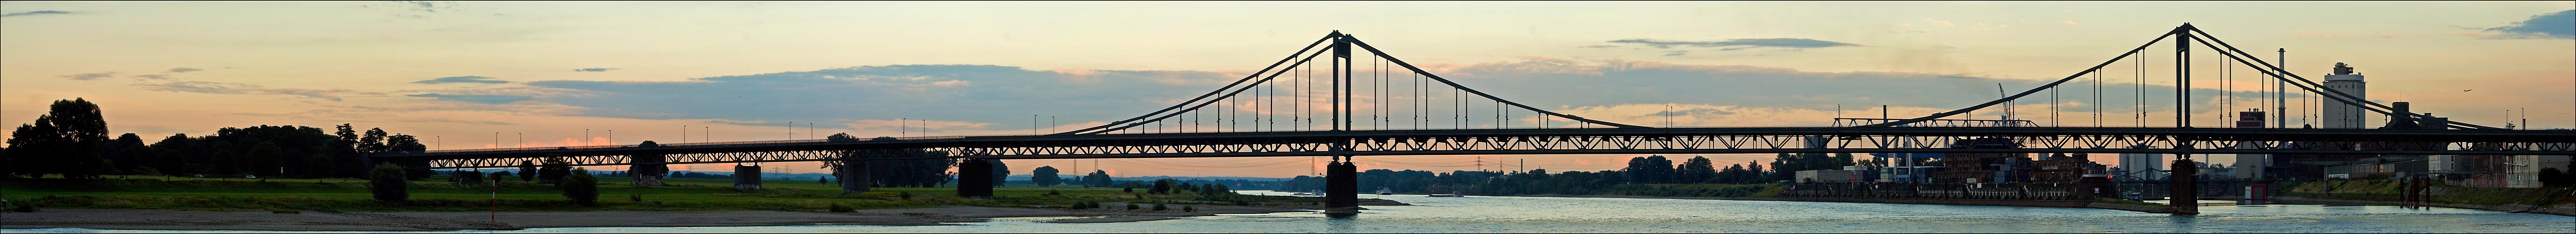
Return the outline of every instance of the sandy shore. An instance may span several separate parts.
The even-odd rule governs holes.
[[[204,211],[79,209],[48,209],[33,213],[0,213],[0,228],[52,228],[61,227],[140,230],[262,230],[285,231],[413,231],[436,230],[512,230],[529,228],[578,227],[690,227],[802,225],[947,225],[964,222],[982,222],[989,218],[1020,217],[1079,217],[1042,222],[1072,223],[1136,222],[1222,214],[1244,214],[1312,211],[1263,207],[1197,205],[1197,212],[1181,212],[1177,205],[1166,211],[1124,210],[1124,203],[1104,203],[1105,209],[1070,210],[1066,209],[956,206],[924,208],[862,210],[852,213],[837,213],[817,211],[580,211],[558,212],[334,212],[304,211],[300,214],[276,214],[265,211],[222,212]]]

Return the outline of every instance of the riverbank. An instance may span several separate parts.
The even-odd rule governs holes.
[[[1841,202],[1862,203],[1934,204],[1953,205],[2018,206],[2043,207],[2090,208],[2155,213],[2174,213],[2174,208],[2151,203],[2137,202],[2130,204],[2096,201],[2024,201],[2002,200],[1942,200],[1918,199],[1847,198],[1790,198],[1768,197],[1698,197],[1664,196],[1606,195],[1581,195],[1539,194],[1537,195],[1484,195],[1490,196],[1555,197],[1610,198],[1678,199],[1707,200],[1775,201]]]
[[[1311,211],[1265,207],[1209,205],[1190,205],[1196,212],[1183,212],[1178,206],[1162,211],[1124,209],[1124,203],[1105,203],[1102,209],[1029,208],[960,206],[864,210],[848,213],[813,211],[565,211],[463,212],[433,211],[379,212],[341,212],[305,211],[295,214],[279,214],[265,211],[255,212],[100,209],[51,209],[30,213],[7,213],[6,219],[0,219],[0,228],[56,228],[61,227],[130,230],[244,230],[267,231],[427,231],[450,230],[514,230],[530,228],[587,227],[701,227],[811,225],[952,225],[956,223],[984,222],[992,218],[1036,217],[1074,217],[1045,222],[1081,223],[1136,222],[1222,214],[1250,214]]]

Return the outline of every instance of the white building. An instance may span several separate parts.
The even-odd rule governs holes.
[[[2323,124],[2320,128],[2339,129],[2355,129],[2366,128],[2368,115],[2364,115],[2365,109],[2356,103],[2343,103],[2332,98],[2328,98],[2323,101],[2320,117]],[[2326,76],[2325,88],[2347,94],[2359,99],[2354,101],[2367,101],[2366,85],[2363,75],[2355,73],[2352,68],[2343,63],[2338,62],[2333,69],[2333,73]]]

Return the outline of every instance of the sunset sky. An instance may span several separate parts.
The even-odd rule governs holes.
[[[53,100],[81,98],[100,104],[112,131],[156,139],[173,134],[207,135],[219,128],[264,125],[332,126],[344,123],[419,136],[437,149],[770,140],[798,139],[843,132],[865,137],[923,134],[920,124],[902,131],[898,119],[925,120],[929,136],[1031,134],[1033,129],[1079,129],[1151,112],[1241,78],[1333,30],[1350,33],[1432,72],[1500,97],[1577,116],[1640,125],[1660,124],[1666,104],[1689,114],[1674,121],[1683,126],[1827,125],[1839,104],[1848,117],[1874,117],[1880,104],[1899,117],[1919,116],[1994,100],[1998,82],[2015,93],[2088,68],[2187,22],[2269,61],[2274,48],[2287,48],[2291,72],[2318,80],[2337,61],[2369,74],[2370,100],[2414,102],[2414,110],[2492,127],[2527,117],[2533,128],[2576,128],[2576,2],[1075,2],[8,2],[0,7],[0,124],[27,124]],[[1119,176],[1293,176],[1313,173],[1304,158],[1081,160],[1081,170],[1106,169]],[[1489,171],[1506,162],[1559,171],[1619,169],[1630,155],[1481,156]],[[1364,169],[1473,170],[1477,156],[1364,157]],[[2172,83],[2170,44],[2150,48],[2146,87]],[[2091,107],[2071,93],[2061,112],[2067,125],[2091,125]],[[2128,99],[2112,99],[2108,125],[2131,126]],[[1010,160],[1017,174],[1041,165],[1071,170],[1074,160]],[[2129,87],[2136,79],[2124,64],[2104,75],[2105,87]],[[2044,120],[2046,102],[2023,102],[2018,117]],[[2217,77],[2217,56],[2203,54],[2196,77]],[[2238,92],[2256,91],[2252,69],[2238,69]],[[1710,157],[1725,165],[1770,155],[1668,155]],[[822,172],[811,163],[786,163],[791,172]],[[1032,125],[1031,115],[1055,117],[1056,126]],[[721,163],[674,168],[717,172]],[[2217,91],[2214,79],[2194,88]]]

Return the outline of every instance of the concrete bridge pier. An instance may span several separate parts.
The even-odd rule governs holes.
[[[839,168],[834,172],[839,178],[841,187],[845,193],[862,193],[870,191],[872,182],[867,166],[863,160],[843,160]]]
[[[958,166],[957,196],[968,198],[989,199],[993,197],[993,187],[991,175],[992,167],[990,161],[986,159],[965,159]]]
[[[1331,214],[1352,214],[1359,213],[1356,197],[1359,189],[1356,180],[1356,164],[1345,159],[1334,162],[1328,162],[1326,180],[1325,209],[1324,213]]]
[[[736,165],[733,177],[735,183],[734,188],[738,190],[757,190],[762,188],[761,166],[753,165]]]
[[[2173,215],[2188,215],[2197,214],[2197,199],[2198,193],[2196,179],[2198,165],[2188,158],[2190,154],[2178,154],[2178,159],[2171,163],[2168,188],[2170,194],[2168,200],[2170,205],[2175,208]]]

